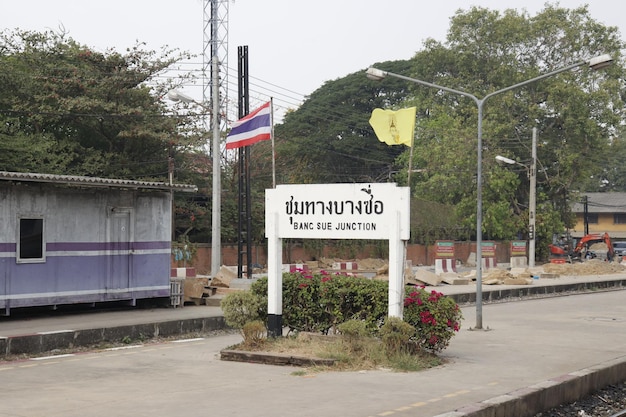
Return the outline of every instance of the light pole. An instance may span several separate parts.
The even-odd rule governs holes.
[[[530,166],[527,166],[512,159],[497,155],[494,159],[509,164],[517,164],[522,166],[527,169],[530,184],[529,197],[529,245],[528,266],[532,268],[535,266],[536,240],[536,163],[537,157],[536,153],[537,141],[537,130],[535,126],[532,131],[532,145]]]
[[[195,104],[199,106],[203,109],[209,111],[212,117],[212,216],[212,225],[211,240],[212,244],[211,257],[211,277],[215,277],[218,273],[221,266],[221,158],[220,135],[219,102],[214,97],[212,109],[207,108],[207,106],[176,90],[170,90],[167,95],[169,100]],[[217,86],[214,85],[214,91],[217,91]]]
[[[371,67],[366,72],[368,78],[374,80],[381,80],[386,77],[389,76],[416,83],[428,87],[463,96],[472,99],[476,104],[478,108],[477,141],[477,187],[476,254],[477,264],[476,287],[476,322],[475,329],[482,329],[482,238],[482,130],[483,108],[485,101],[491,97],[532,83],[578,67],[586,65],[593,69],[599,69],[609,65],[613,61],[610,56],[605,54],[588,60],[575,63],[539,76],[487,94],[484,98],[480,99],[469,93],[413,78],[378,69]]]

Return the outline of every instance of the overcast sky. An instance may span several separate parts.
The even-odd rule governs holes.
[[[228,7],[228,21],[229,77],[232,81],[230,97],[236,104],[237,46],[247,45],[249,49],[249,66],[251,105],[274,96],[277,107],[296,107],[304,98],[324,83],[364,69],[376,62],[411,58],[428,37],[443,41],[449,27],[449,22],[456,10],[479,6],[501,10],[509,8],[526,9],[532,16],[544,8],[545,0],[512,1],[508,0],[443,0],[432,2],[413,0],[233,0]],[[204,0],[118,0],[96,1],[74,0],[44,0],[14,1],[4,0],[0,14],[0,28],[42,31],[46,29],[57,30],[62,27],[76,41],[97,50],[115,49],[121,52],[138,41],[147,43],[147,49],[158,50],[165,45],[198,55],[183,67],[198,71],[202,66]],[[626,3],[614,0],[560,0],[559,7],[573,8],[589,3],[590,16],[607,25],[619,27],[622,34],[626,33]],[[187,86],[183,92],[197,99],[202,99],[202,87]]]

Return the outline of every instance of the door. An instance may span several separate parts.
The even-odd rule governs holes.
[[[109,270],[107,286],[108,290],[114,293],[118,290],[129,288],[130,284],[131,268],[131,252],[132,246],[131,239],[132,235],[131,230],[131,209],[114,209],[109,216],[109,240],[108,245],[109,251]]]

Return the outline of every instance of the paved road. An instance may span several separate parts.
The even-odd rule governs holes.
[[[329,416],[356,417],[392,416],[403,417],[430,417],[454,410],[468,404],[486,400],[607,361],[626,360],[626,291],[598,293],[488,305],[483,306],[483,324],[491,331],[469,331],[474,324],[474,307],[463,308],[466,319],[463,327],[444,354],[449,362],[444,366],[417,373],[395,373],[382,370],[362,372],[330,372],[305,376],[294,376],[295,368],[219,361],[218,354],[220,350],[239,341],[239,336],[231,335],[80,354],[73,356],[0,363],[0,377],[3,382],[0,394],[0,417],[85,417],[123,417],[196,415],[262,417],[306,417]]]

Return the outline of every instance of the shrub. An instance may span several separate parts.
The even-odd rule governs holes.
[[[397,317],[388,317],[380,330],[380,336],[387,353],[391,355],[396,355],[403,352],[411,352],[411,339],[415,337],[416,330],[412,325]]]
[[[251,348],[257,348],[264,344],[266,330],[264,322],[260,320],[256,320],[245,323],[242,328],[243,342],[243,346]]]
[[[406,287],[403,313],[404,321],[415,329],[410,338],[410,343],[405,343],[407,333],[411,329],[393,320],[388,320],[388,282],[338,274],[332,275],[323,271],[315,274],[299,271],[294,273],[284,273],[282,279],[283,308],[282,317],[283,325],[291,330],[326,334],[339,331],[341,324],[353,320],[360,322],[359,326],[365,326],[367,334],[372,335],[382,331],[381,338],[385,338],[391,351],[401,346],[414,347],[435,353],[445,349],[454,333],[459,330],[462,313],[453,299],[435,291],[429,293],[422,287]],[[254,282],[249,290],[260,302],[257,319],[267,320],[266,310],[268,289],[267,276]],[[389,323],[383,331],[384,323]]]
[[[226,324],[233,328],[242,329],[246,323],[259,320],[263,323],[265,306],[263,303],[263,298],[250,291],[238,291],[227,294],[222,300],[220,305],[223,312]]]
[[[343,337],[343,340],[348,351],[354,353],[361,353],[366,345],[369,334],[366,323],[360,320],[352,319],[338,325],[337,329]]]
[[[433,352],[437,352],[441,351],[447,347],[452,336],[459,331],[462,318],[462,313],[459,307],[452,298],[444,296],[442,293],[435,291],[429,293],[423,288],[407,287],[403,314],[404,320],[416,329],[415,338],[415,342],[421,348]]]
[[[383,322],[387,312],[388,287],[386,282],[373,280],[341,274],[330,274],[324,271],[314,275],[300,270],[299,272],[283,274],[283,324],[292,330],[310,332],[319,332],[326,334],[330,331],[336,331],[338,325],[348,320],[353,319],[364,321],[368,329],[372,332],[378,329]],[[261,278],[251,285],[251,291],[267,300],[267,278]]]
[[[369,336],[369,334],[365,322],[358,320],[353,319],[340,324],[338,327],[338,332],[347,338],[360,338]]]

